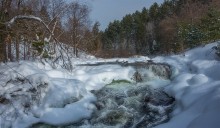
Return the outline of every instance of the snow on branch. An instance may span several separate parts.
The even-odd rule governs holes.
[[[41,18],[31,15],[28,16],[24,15],[19,15],[17,16],[16,16],[10,20],[10,21],[5,23],[6,25],[10,27],[13,23],[14,24],[15,21],[21,19],[28,19],[35,20],[41,22],[43,22]]]
[[[16,16],[10,20],[11,21],[4,23],[7,25],[5,26],[11,27],[12,23],[13,25],[15,21],[18,20],[26,19],[38,21],[38,22],[42,23],[42,24],[51,35],[52,37],[54,35],[52,31],[50,29],[48,25],[40,18],[32,15],[27,15],[29,16],[25,15],[20,15]],[[56,38],[55,40],[57,41]]]
[[[10,20],[10,21],[5,23],[6,26],[11,27],[11,25],[15,23],[16,20],[20,20],[25,19],[34,20],[39,22],[42,23],[42,24],[45,28],[47,30],[56,42],[58,42],[58,40],[54,37],[53,37],[54,35],[53,31],[51,31],[49,27],[41,18],[31,15],[19,15],[17,16],[16,16]]]
[[[15,23],[16,20],[20,20],[25,19],[34,20],[40,22],[50,34],[49,39],[50,41],[51,37],[52,37],[52,39],[56,42],[54,43],[58,44],[61,49],[65,51],[65,50],[60,43],[56,37],[54,37],[54,33],[56,25],[57,25],[57,21],[56,21],[52,30],[48,27],[50,26],[46,24],[41,18],[31,15],[20,15],[16,16],[10,20],[11,21],[5,23],[6,26],[11,27],[11,25]],[[63,61],[63,62],[65,66],[65,62],[63,53],[60,51],[61,57]]]

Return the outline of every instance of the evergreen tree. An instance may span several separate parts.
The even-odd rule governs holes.
[[[105,32],[107,37],[107,38],[106,42],[107,40],[106,44],[107,42],[107,46],[109,46],[113,49],[115,50],[119,48],[120,44],[121,28],[121,26],[120,21],[116,20],[115,21],[109,24],[108,29],[107,28]]]
[[[205,39],[206,41],[210,41],[220,39],[220,19],[219,21],[220,17],[220,11],[217,10],[213,8],[210,8],[207,14],[208,15],[204,17],[201,21],[200,27],[203,32],[204,34],[205,32]]]
[[[150,7],[149,11],[149,15],[151,20],[155,22],[157,21],[160,15],[159,12],[159,6],[156,2]]]
[[[134,20],[132,15],[129,14],[127,15],[122,19],[121,24],[122,31],[121,33],[122,37],[123,49],[126,49],[128,53],[134,53],[134,39],[135,41],[134,36],[135,38],[134,33],[135,33],[134,30]]]
[[[96,51],[101,49],[100,34],[99,28],[100,24],[99,22],[95,22],[92,29],[92,38],[91,47],[88,49],[91,49],[91,51]]]
[[[188,24],[186,25],[180,25],[179,28],[178,35],[181,40],[182,38],[182,40],[186,45],[187,46],[192,48],[193,47],[197,46],[202,42],[204,35],[205,34],[201,31],[200,30],[198,26],[192,24]]]

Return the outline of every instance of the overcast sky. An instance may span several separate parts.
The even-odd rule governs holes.
[[[92,21],[99,21],[101,25],[100,28],[100,29],[104,30],[108,25],[111,21],[117,20],[121,20],[123,16],[127,15],[125,14],[133,13],[137,10],[142,10],[143,7],[149,8],[154,2],[161,3],[165,0],[78,0],[78,1],[87,3],[91,9],[91,17]]]

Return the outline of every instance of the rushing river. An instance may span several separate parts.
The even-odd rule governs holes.
[[[169,120],[169,115],[173,108],[175,103],[175,99],[167,95],[163,90],[163,88],[153,88],[146,82],[151,81],[146,74],[146,72],[153,72],[154,74],[162,79],[166,79],[169,80],[171,75],[171,71],[169,66],[165,64],[145,63],[110,63],[113,64],[118,64],[124,66],[130,66],[135,67],[136,71],[133,78],[136,82],[132,82],[124,80],[114,80],[101,89],[92,92],[97,98],[97,102],[95,103],[96,109],[90,119],[86,119],[74,124],[67,126],[61,126],[67,128],[119,128],[150,128],[165,122]],[[33,127],[50,128],[56,127],[43,124],[38,124]],[[92,65],[80,65],[83,66],[96,66],[103,65],[103,63]]]

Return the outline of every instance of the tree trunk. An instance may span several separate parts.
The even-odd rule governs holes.
[[[1,32],[0,35],[0,61],[3,61],[4,60],[3,55],[3,36]]]
[[[23,46],[24,44],[23,49],[24,47],[23,51],[24,49],[23,54],[24,60],[26,60],[26,49],[27,45],[26,47],[26,42],[25,40]]]
[[[31,50],[30,52],[31,48],[31,42],[29,41],[27,41],[27,59],[28,61],[31,57],[31,52],[30,54]]]
[[[3,45],[3,54],[4,58],[3,62],[7,62],[8,61],[7,52],[7,47],[6,49],[7,45],[5,40],[4,38]],[[5,37],[5,36],[4,35],[4,37]]]
[[[74,53],[77,58],[78,56],[78,52],[77,47],[75,42],[74,45]]]
[[[18,37],[16,37],[16,59],[18,62],[20,57],[19,56],[19,44]]]
[[[8,50],[7,53],[8,51],[8,59],[11,61],[13,61],[12,54],[11,43],[11,39],[10,35],[8,35],[5,42],[6,42]]]

